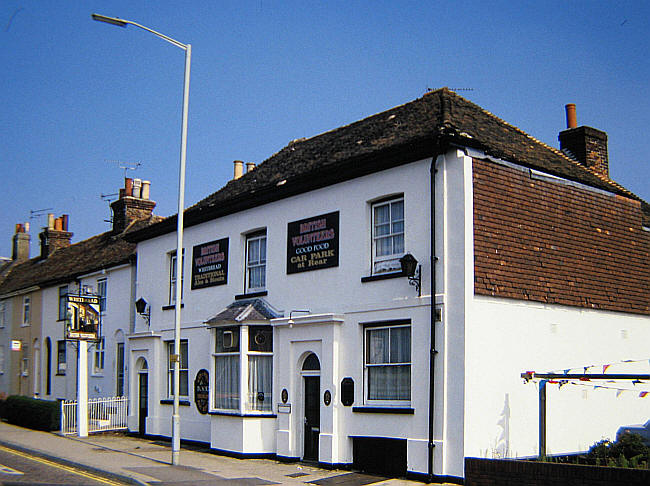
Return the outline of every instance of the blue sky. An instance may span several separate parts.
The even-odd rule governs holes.
[[[92,12],[134,20],[193,46],[190,98],[186,200],[187,207],[223,186],[232,175],[232,160],[261,162],[296,138],[309,137],[418,98],[429,88],[447,86],[549,145],[558,147],[557,133],[565,127],[564,104],[577,103],[578,123],[608,132],[611,177],[650,202],[648,143],[650,120],[650,42],[650,3],[638,1],[451,2],[427,1],[169,1],[57,1],[3,0],[0,4],[0,94],[3,103],[0,112],[0,256],[10,256],[15,223],[31,221],[32,257],[39,253],[37,234],[47,219],[32,216],[31,211],[49,208],[58,216],[69,213],[73,243],[108,230],[109,206],[99,195],[114,193],[123,185],[124,172],[116,161],[143,164],[127,175],[149,180],[157,214],[167,216],[176,213],[184,51],[132,26],[124,29],[90,20]]]

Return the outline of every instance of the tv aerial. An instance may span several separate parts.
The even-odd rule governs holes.
[[[106,162],[110,163],[117,164],[119,168],[124,170],[124,178],[128,177],[127,176],[128,170],[132,170],[134,171],[138,169],[142,164],[142,163],[138,161],[134,161],[108,160],[107,158]]]

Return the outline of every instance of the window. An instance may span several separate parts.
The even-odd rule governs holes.
[[[239,392],[240,378],[240,364],[239,327],[229,327],[216,329],[216,341],[214,358],[215,362],[215,392],[214,397],[215,408],[229,410],[239,410],[240,400]]]
[[[124,396],[124,342],[119,342],[121,343],[117,343],[116,354],[116,396]]]
[[[30,323],[30,308],[31,300],[29,296],[24,296],[23,299],[23,305],[22,322],[22,326],[28,326]]]
[[[399,259],[404,253],[404,203],[403,196],[399,198],[386,201],[378,202],[372,205],[372,242],[373,274],[396,271],[401,269]]]
[[[58,320],[66,320],[67,305],[67,301],[68,285],[59,287],[59,301]]]
[[[247,236],[246,241],[246,258],[245,281],[245,292],[253,292],[265,289],[266,277],[266,232],[261,233],[255,233]]]
[[[253,412],[272,412],[272,396],[273,332],[271,326],[242,326],[216,328],[215,351],[214,355],[215,365],[214,407],[217,409],[237,411],[242,413],[246,411]],[[246,388],[244,394],[240,393],[240,388],[243,383]],[[239,398],[244,396],[244,402]]]
[[[94,361],[94,372],[99,373],[103,372],[104,368],[105,346],[105,340],[102,336],[95,344]]]
[[[6,312],[6,305],[4,301],[0,301],[0,328],[4,328],[5,326]]]
[[[23,344],[22,348],[21,371],[21,377],[25,377],[29,376],[29,345],[25,344]]]
[[[180,369],[179,392],[179,397],[183,396],[186,397],[189,395],[188,378],[188,340],[181,340],[180,347]],[[174,392],[174,364],[172,361],[172,355],[174,355],[174,341],[167,342],[168,372],[168,396],[173,398]]]
[[[65,375],[66,369],[66,340],[57,341],[57,374],[61,375]]]
[[[411,389],[411,328],[409,323],[403,325],[390,325],[365,328],[365,378],[366,396],[368,401],[410,401]]]
[[[5,362],[4,363],[5,357],[5,349],[4,345],[0,345],[0,374],[3,374],[4,372]]]
[[[177,281],[176,270],[177,260],[176,253],[175,251],[169,254],[169,300],[168,298],[169,305],[174,305],[176,301],[176,283]],[[183,252],[183,256],[181,276],[181,298],[182,300],[183,284],[183,278],[184,256],[184,249]]]
[[[46,344],[46,395],[51,395],[51,386],[52,364],[52,345],[50,337],[46,337]]]
[[[107,291],[107,278],[97,279],[97,294],[99,297],[99,303],[100,313],[104,313],[106,311]]]

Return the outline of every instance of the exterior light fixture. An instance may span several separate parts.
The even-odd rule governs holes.
[[[421,297],[421,266],[415,257],[409,253],[407,253],[401,258],[399,259],[403,275],[407,277],[409,281],[409,284],[415,286],[418,293],[418,297]]]
[[[144,298],[140,298],[135,302],[136,310],[147,322],[148,325],[150,325],[150,318],[151,308],[150,306]]]

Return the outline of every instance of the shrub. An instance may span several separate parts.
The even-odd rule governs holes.
[[[7,394],[3,392],[0,392],[0,419],[1,419],[5,418],[5,414],[4,409],[5,411],[5,403],[7,398]]]
[[[594,444],[589,450],[587,455],[587,459],[598,465],[647,469],[650,464],[650,448],[643,443],[643,438],[638,434],[633,434],[627,433],[622,435],[614,442],[607,440],[602,440]]]
[[[60,430],[60,407],[59,402],[31,398],[22,396],[13,395],[8,397],[4,403],[3,410],[4,418],[10,423],[24,427],[46,431]]]

